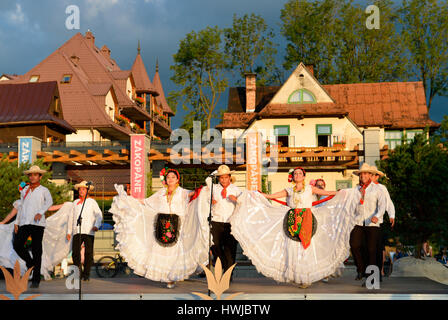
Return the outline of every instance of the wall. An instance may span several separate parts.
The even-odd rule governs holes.
[[[332,124],[332,137],[336,135],[344,138],[347,143],[347,149],[353,149],[357,144],[362,143],[363,136],[352,123],[346,118],[334,118],[305,118],[300,120],[298,119],[263,119],[255,122],[249,129],[260,130],[265,130],[266,134],[270,141],[274,141],[274,125],[290,125],[290,136],[294,136],[294,143],[291,141],[290,147],[317,147],[316,124]]]
[[[93,130],[93,137],[92,135],[92,131],[89,129],[78,129],[76,134],[71,134],[66,136],[66,141],[69,142],[86,142],[99,141],[103,141],[106,139],[101,139],[101,136],[98,130]]]

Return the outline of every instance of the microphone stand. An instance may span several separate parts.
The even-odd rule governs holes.
[[[78,269],[79,267],[79,300],[82,300],[82,295],[81,297],[82,291],[82,285],[81,276],[82,272],[81,251],[81,234],[82,216],[83,208],[88,196],[88,193],[90,188],[90,184],[88,182],[87,186],[87,190],[81,209],[80,214],[77,220],[78,232],[78,243],[80,252]]]
[[[215,175],[211,174],[213,175],[210,175],[212,179],[210,195],[210,204],[208,221],[209,223],[209,268],[211,268],[211,235],[212,237],[211,233],[212,225],[211,226],[212,218],[212,210],[213,192],[213,188]],[[211,294],[210,289],[208,289],[208,297]]]

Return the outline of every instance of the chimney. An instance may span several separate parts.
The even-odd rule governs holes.
[[[249,113],[255,112],[256,102],[256,74],[254,73],[248,73],[244,76],[246,76],[246,112]]]
[[[105,45],[103,45],[102,49],[101,47],[101,52],[103,55],[104,56],[109,59],[110,58],[110,54],[111,50]]]
[[[306,65],[306,67],[314,77],[314,65],[312,64],[308,64],[310,65]]]
[[[95,38],[93,34],[90,30],[89,28],[88,30],[85,34],[85,38],[91,47],[94,47],[95,43]]]

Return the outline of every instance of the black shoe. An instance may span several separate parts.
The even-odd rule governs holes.
[[[39,288],[39,282],[32,282],[30,286],[30,288]]]
[[[86,282],[89,282],[90,280],[90,278],[88,277],[82,277],[82,280]]]
[[[356,281],[361,280],[363,279],[363,274],[358,272],[357,277],[356,276],[355,280],[358,280]]]

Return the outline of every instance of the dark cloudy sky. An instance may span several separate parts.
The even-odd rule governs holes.
[[[231,27],[233,13],[240,15],[254,13],[262,16],[277,35],[276,41],[279,45],[278,64],[283,63],[285,40],[279,35],[280,11],[287,0],[114,0],[41,0],[7,1],[1,0],[0,5],[0,73],[23,74],[54,51],[77,32],[85,33],[88,28],[95,34],[97,48],[105,44],[111,49],[111,54],[122,69],[130,69],[136,54],[137,42],[141,40],[142,56],[151,79],[154,74],[156,58],[159,60],[159,70],[166,94],[177,87],[169,80],[172,75],[170,67],[173,61],[172,57],[177,51],[179,42],[185,35],[193,30],[198,31],[208,26]],[[67,30],[65,23],[68,16],[65,12],[68,5],[77,5],[80,10],[80,30]],[[435,98],[430,115],[433,120],[440,122],[447,112],[448,98]],[[173,127],[178,127],[181,123],[184,112],[179,109],[179,114],[174,118]],[[221,108],[226,106],[228,92],[226,92],[219,106]]]

